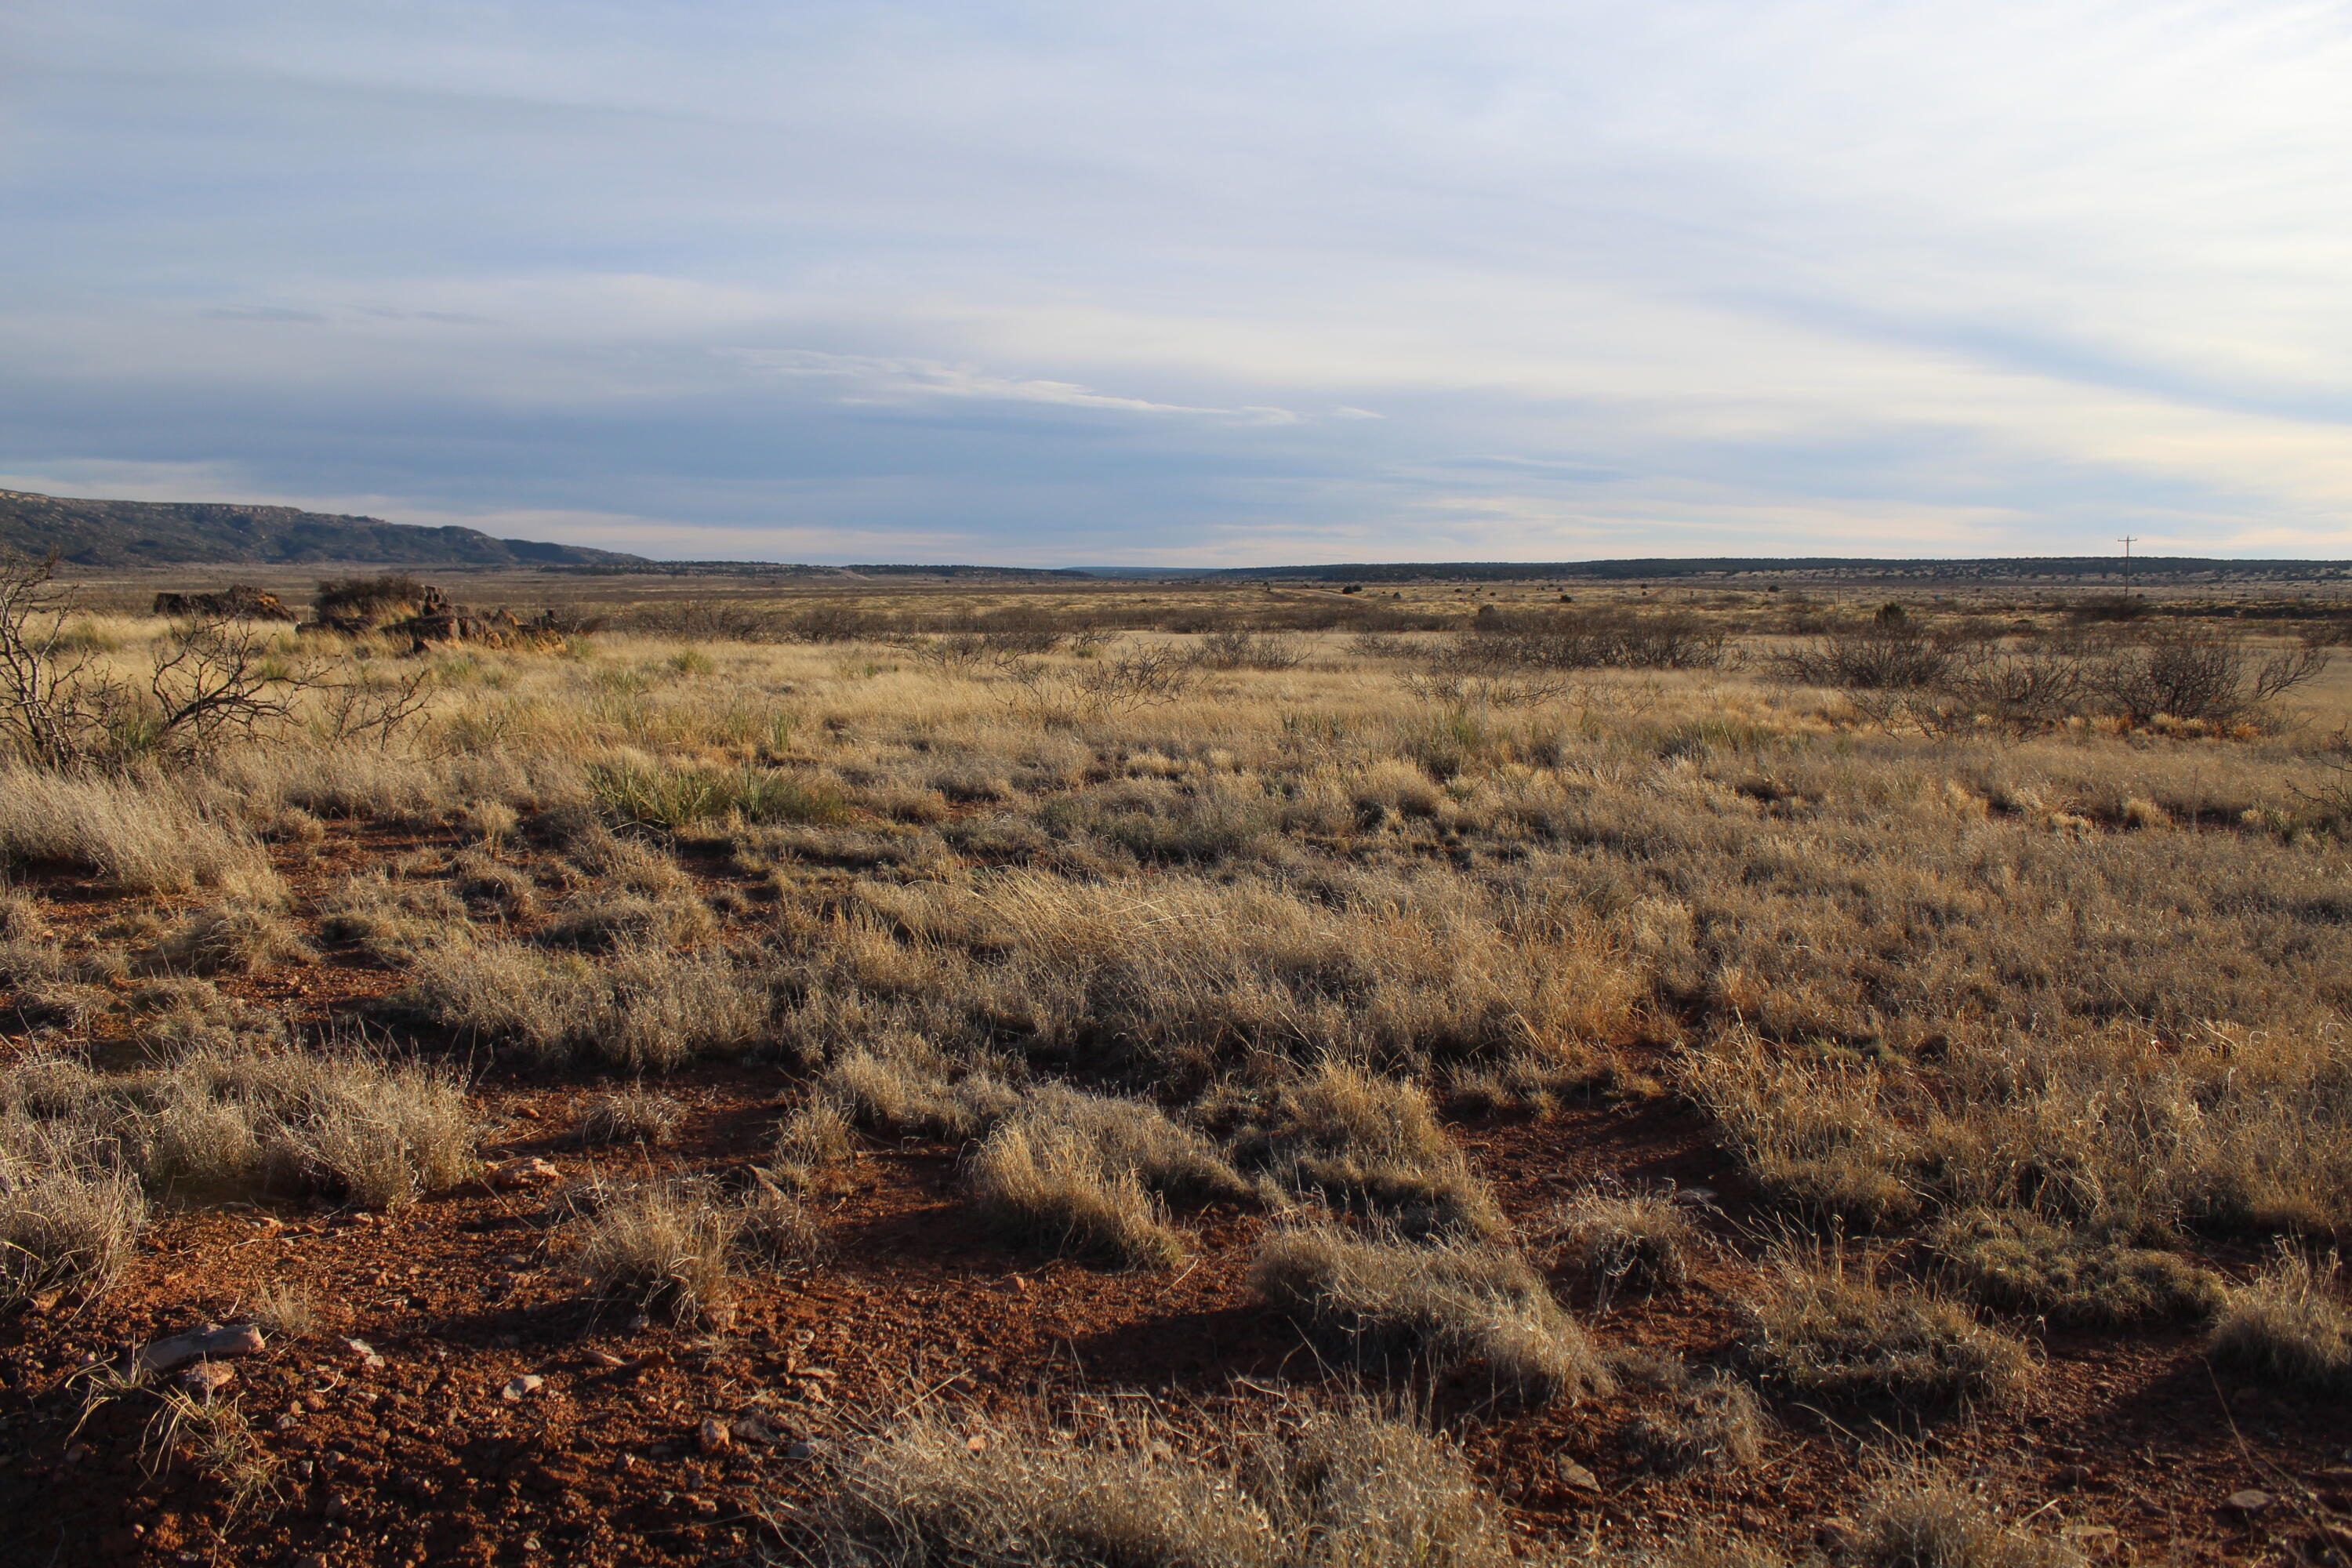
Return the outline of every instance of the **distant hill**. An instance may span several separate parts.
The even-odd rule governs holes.
[[[65,563],[90,568],[188,563],[290,564],[335,562],[393,565],[589,565],[635,566],[653,564],[643,557],[582,547],[498,538],[470,528],[399,524],[368,517],[310,512],[289,507],[83,500],[0,489],[0,547],[39,557],[54,550]]]

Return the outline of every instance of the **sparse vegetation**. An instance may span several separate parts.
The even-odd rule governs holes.
[[[1546,1401],[1609,1388],[1613,1381],[1582,1329],[1553,1300],[1541,1278],[1519,1256],[1489,1244],[1456,1242],[1429,1245],[1355,1236],[1328,1225],[1286,1227],[1268,1239],[1252,1270],[1252,1283],[1262,1297],[1335,1350],[1370,1365],[1403,1372],[1417,1363],[1439,1368],[1475,1363],[1502,1388]]]
[[[2126,1245],[2112,1238],[2069,1229],[2028,1215],[1977,1211],[1941,1221],[1927,1233],[1928,1245],[1949,1269],[1961,1289],[1987,1307],[2041,1314],[2061,1322],[2120,1324],[2209,1316],[2220,1306],[2224,1292],[2220,1276],[2173,1253]]]
[[[2352,1307],[2343,1297],[2340,1263],[2334,1253],[2319,1257],[2285,1247],[2256,1279],[2231,1291],[2210,1336],[2213,1359],[2249,1374],[2285,1385],[2339,1391],[2352,1389]]]
[[[569,577],[560,616],[412,637],[425,585],[360,581],[328,595],[342,630],[250,622],[226,669],[269,708],[207,729],[159,730],[158,662],[187,673],[184,627],[86,605],[46,644],[129,721],[0,761],[0,1307],[15,1313],[1,1381],[71,1376],[172,1297],[310,1342],[236,1368],[258,1442],[343,1418],[311,1366],[408,1356],[367,1417],[430,1464],[443,1401],[572,1399],[641,1458],[594,1484],[678,1489],[658,1548],[625,1505],[573,1507],[486,1438],[483,1476],[517,1479],[549,1552],[799,1555],[837,1563],[1502,1563],[1507,1541],[1444,1437],[1287,1403],[1309,1368],[1335,1399],[1378,1388],[1475,1439],[1540,1560],[1561,1544],[1604,1563],[1652,1530],[1688,1562],[1761,1566],[1795,1521],[1775,1500],[1843,1484],[1854,1432],[2016,1406],[2042,1351],[2065,1368],[2032,1402],[2050,1454],[2112,1446],[2072,1363],[2133,1338],[2100,1375],[2116,1410],[2197,1360],[2285,1389],[2352,1386],[2336,1243],[2352,1228],[2352,864],[2338,607],[2180,597],[2150,606],[1823,588],[1373,583],[1353,595],[1223,585],[805,586]],[[1818,1537],[1849,1568],[2055,1563],[1971,1497],[1922,1484]],[[714,1479],[785,1442],[828,1500],[738,1521]],[[383,1528],[408,1502],[336,1474],[353,1541],[422,1558],[439,1544]],[[2250,1443],[2309,1402],[2238,1389]],[[2169,1458],[2140,1478],[2182,1520],[2205,1514]],[[1612,1387],[1588,1434],[1526,1408]],[[1933,1439],[1965,1458],[2011,1428],[1947,1420]],[[2079,1485],[2068,1516],[2123,1518],[2125,1491]],[[387,1338],[428,1320],[450,1369]],[[1005,1415],[1013,1384],[1050,1390],[1052,1412]],[[1719,1534],[1733,1488],[1770,1520]],[[543,1357],[541,1330],[568,1312],[583,1341]]]
[[[1908,1412],[1932,1412],[1967,1405],[2002,1407],[2023,1396],[2033,1365],[2031,1352],[2018,1341],[1976,1321],[1963,1307],[1939,1298],[1879,1284],[1857,1273],[1786,1255],[1778,1261],[1778,1292],[1759,1307],[1752,1356],[1759,1373],[1801,1394]]]
[[[713,1194],[694,1184],[654,1184],[610,1195],[588,1221],[581,1256],[582,1269],[598,1294],[686,1325],[720,1324],[730,1315],[732,1291],[729,1257],[741,1222],[738,1213],[715,1202]]]
[[[1500,1511],[1452,1446],[1396,1422],[1352,1413],[1318,1415],[1231,1435],[1223,1464],[1152,1458],[1143,1432],[1067,1432],[1034,1417],[1015,1425],[940,1414],[906,1422],[846,1458],[818,1530],[825,1561],[833,1564],[997,1562],[1068,1568],[1111,1562],[1137,1568],[1309,1568],[1339,1562],[1363,1568],[1500,1568],[1515,1560]]]

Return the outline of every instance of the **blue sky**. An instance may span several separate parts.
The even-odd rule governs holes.
[[[2126,531],[2153,552],[2352,556],[2352,5],[1974,0],[1132,4],[861,3],[10,0],[0,38],[0,487],[161,500],[263,500],[684,557],[1178,564],[1740,553],[1966,554],[2108,552]]]

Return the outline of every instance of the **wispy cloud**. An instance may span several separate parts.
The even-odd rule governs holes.
[[[0,179],[14,242],[0,251],[0,466],[21,475],[218,477],[257,497],[377,497],[383,515],[520,517],[652,552],[1080,561],[1713,552],[2099,549],[2127,530],[2189,550],[2352,554],[2352,12],[2329,0],[1994,0],[1942,7],[1852,0],[1464,0],[1438,10],[1405,0],[1219,0],[1160,11],[1045,0],[908,0],[884,6],[360,0],[325,8],[288,0],[16,0],[0,17],[12,96]]]
[[[841,402],[887,404],[938,398],[1013,402],[1148,415],[1202,416],[1259,423],[1294,423],[1298,416],[1288,410],[1273,406],[1202,407],[1105,394],[1075,383],[992,374],[974,367],[926,360],[834,353],[809,350],[729,348],[718,352],[773,376],[817,378],[836,385]]]

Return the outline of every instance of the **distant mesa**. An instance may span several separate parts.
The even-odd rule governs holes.
[[[499,538],[462,526],[424,527],[359,516],[315,513],[288,507],[208,503],[169,503],[72,499],[0,489],[0,547],[39,557],[55,551],[61,562],[81,567],[129,567],[189,563],[287,564],[341,563],[389,565],[649,567],[655,564],[645,557],[583,547]]]

